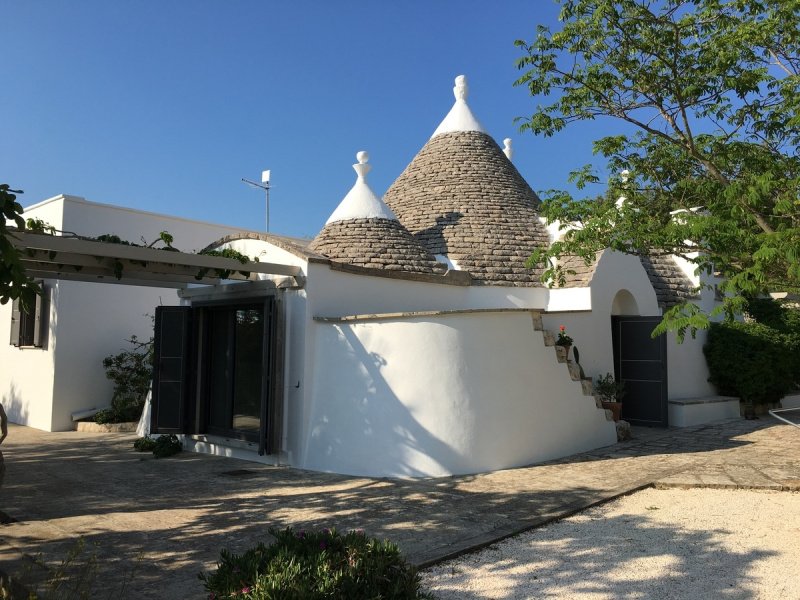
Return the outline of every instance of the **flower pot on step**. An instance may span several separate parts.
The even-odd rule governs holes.
[[[603,408],[611,411],[614,423],[620,421],[620,415],[622,406],[622,402],[606,402],[601,402]]]
[[[556,351],[559,362],[567,362],[571,359],[569,358],[571,347],[573,346],[556,345]]]

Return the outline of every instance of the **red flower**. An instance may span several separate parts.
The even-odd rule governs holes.
[[[563,332],[564,332],[566,328],[565,327],[564,325],[560,325],[560,331]]]

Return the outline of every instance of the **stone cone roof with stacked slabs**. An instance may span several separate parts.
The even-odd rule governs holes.
[[[569,288],[580,287],[588,287],[596,269],[598,261],[602,252],[597,252],[593,260],[588,263],[581,257],[576,255],[566,255],[561,258],[559,263],[562,268],[565,281],[563,287]]]
[[[382,269],[388,271],[400,271],[422,273],[444,273],[445,266],[436,262],[435,258],[396,220],[381,218],[360,218],[337,221],[327,224],[311,243],[309,249],[325,256],[332,261],[368,268]]]
[[[528,269],[526,262],[534,249],[548,246],[548,235],[538,216],[537,209],[540,200],[493,139],[485,133],[477,131],[457,131],[438,134],[430,139],[386,193],[384,199],[399,220],[432,255],[445,255],[462,270],[470,272],[476,285],[540,286],[541,270]]]
[[[668,255],[655,255],[640,258],[642,264],[655,291],[659,306],[669,308],[684,301],[698,298],[698,293],[694,285],[676,263],[673,257]]]

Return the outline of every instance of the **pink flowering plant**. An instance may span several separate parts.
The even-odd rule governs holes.
[[[571,346],[573,343],[573,338],[566,334],[566,328],[564,325],[560,325],[559,329],[559,333],[555,343],[560,346]]]
[[[417,600],[431,597],[420,591],[420,579],[415,567],[405,561],[395,544],[367,537],[361,530],[340,534],[333,529],[311,531],[288,528],[283,530],[269,529],[276,541],[270,545],[260,543],[239,556],[222,549],[216,571],[199,574],[210,600],[264,600],[285,599],[310,600],[335,598],[362,599],[382,598]]]

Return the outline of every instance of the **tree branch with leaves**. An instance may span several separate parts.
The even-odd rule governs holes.
[[[542,102],[531,115],[519,119],[522,130],[549,137],[582,121],[604,118],[620,123],[620,133],[594,141],[593,148],[612,173],[628,172],[626,177],[613,176],[602,193],[583,199],[559,190],[546,191],[540,213],[550,221],[578,223],[561,241],[532,255],[532,262],[545,267],[544,278],[557,282],[564,277],[554,259],[564,255],[578,255],[589,261],[605,247],[635,255],[680,255],[692,262],[698,271],[720,276],[726,299],[718,311],[731,316],[742,308],[742,298],[774,290],[800,292],[800,51],[800,2],[771,0],[563,0],[560,32],[540,26],[532,42],[516,41],[525,55],[517,61],[522,74],[516,83]],[[668,311],[660,330],[693,331],[708,325],[709,317],[696,305],[681,304]],[[592,165],[577,168],[570,177],[580,191],[601,183]]]

